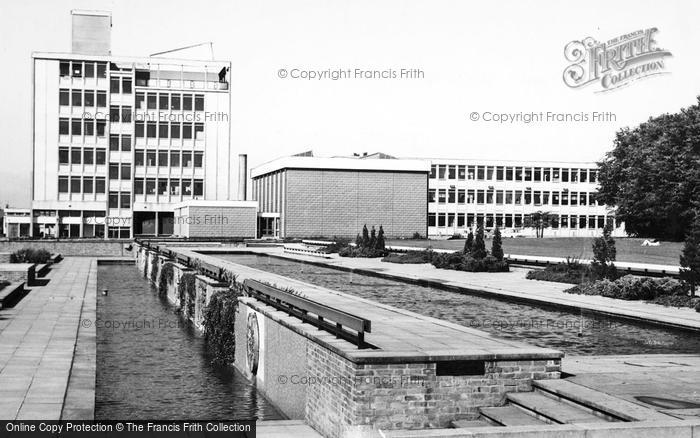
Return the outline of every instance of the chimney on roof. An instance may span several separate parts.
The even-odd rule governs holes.
[[[111,12],[101,11],[71,10],[72,22],[72,53],[78,54],[95,55],[111,55]]]

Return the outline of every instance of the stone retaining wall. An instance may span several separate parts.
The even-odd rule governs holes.
[[[36,276],[35,269],[36,264],[26,263],[4,263],[0,265],[0,279],[6,280],[10,282],[23,282],[28,286],[33,284]]]
[[[20,249],[27,248],[45,249],[52,253],[59,253],[65,256],[87,256],[91,257],[108,256],[127,256],[131,254],[126,248],[133,242],[126,240],[109,240],[97,239],[93,240],[81,239],[75,239],[71,240],[24,240],[12,241],[4,240],[0,241],[0,252],[6,252],[11,253]]]

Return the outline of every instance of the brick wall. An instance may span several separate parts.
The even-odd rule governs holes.
[[[427,228],[427,176],[421,173],[330,170],[286,170],[286,193],[282,232],[284,237],[341,236],[353,238],[360,232],[363,225],[378,227],[382,225],[387,237],[410,237],[416,232],[426,236]]]
[[[183,237],[238,237],[251,238],[256,237],[257,219],[256,209],[252,207],[216,207],[190,206],[186,209],[181,209],[186,216],[175,217],[176,223],[186,220],[190,221],[187,225],[180,228],[184,231]],[[179,228],[176,224],[176,230]]]
[[[59,253],[65,256],[127,256],[131,254],[124,248],[132,243],[127,240],[60,240],[56,241],[52,240],[23,240],[19,241],[0,241],[0,252],[12,252],[24,248],[30,248],[45,249],[52,253]]]
[[[0,279],[12,282],[23,282],[27,285],[31,285],[35,279],[35,264],[27,263],[10,263],[6,264],[0,264]]]

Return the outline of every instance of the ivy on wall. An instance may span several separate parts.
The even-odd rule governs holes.
[[[204,312],[205,341],[213,357],[213,362],[222,365],[228,365],[234,363],[235,345],[235,320],[238,304],[238,298],[244,295],[243,285],[237,282],[237,275],[229,271],[224,271],[223,277],[229,286],[227,290],[215,293],[211,298]]]
[[[162,264],[158,288],[160,295],[166,295],[169,285],[173,283],[174,277],[174,266],[173,262],[167,261]]]
[[[186,272],[188,271],[182,273],[178,287],[178,297],[180,302],[180,306],[181,310],[187,312],[188,300],[191,300],[190,297],[195,295],[195,286],[196,272]]]

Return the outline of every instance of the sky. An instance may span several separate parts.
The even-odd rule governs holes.
[[[625,126],[633,127],[651,117],[695,104],[700,93],[700,57],[696,56],[700,42],[700,1],[595,1],[581,2],[502,0],[498,2],[453,0],[403,0],[147,1],[32,1],[0,3],[0,49],[4,68],[0,69],[0,133],[0,203],[24,208],[30,205],[31,151],[31,52],[69,52],[72,8],[112,11],[112,55],[141,56],[203,42],[213,42],[214,58],[232,61],[231,143],[236,153],[248,153],[251,167],[280,156],[311,150],[317,155],[327,156],[380,151],[401,157],[423,157],[583,161],[600,160],[612,147],[615,132]],[[613,91],[598,93],[594,86],[571,89],[561,79],[568,64],[563,51],[568,42],[590,37],[602,42],[641,29],[656,27],[655,43],[673,55],[664,59],[665,74],[650,77]],[[402,68],[421,70],[416,79],[387,78],[309,79],[289,77],[305,71],[347,70],[400,72]],[[613,114],[595,122],[556,121],[496,123],[489,114],[541,113],[574,114]],[[200,56],[211,56],[206,48]]]

